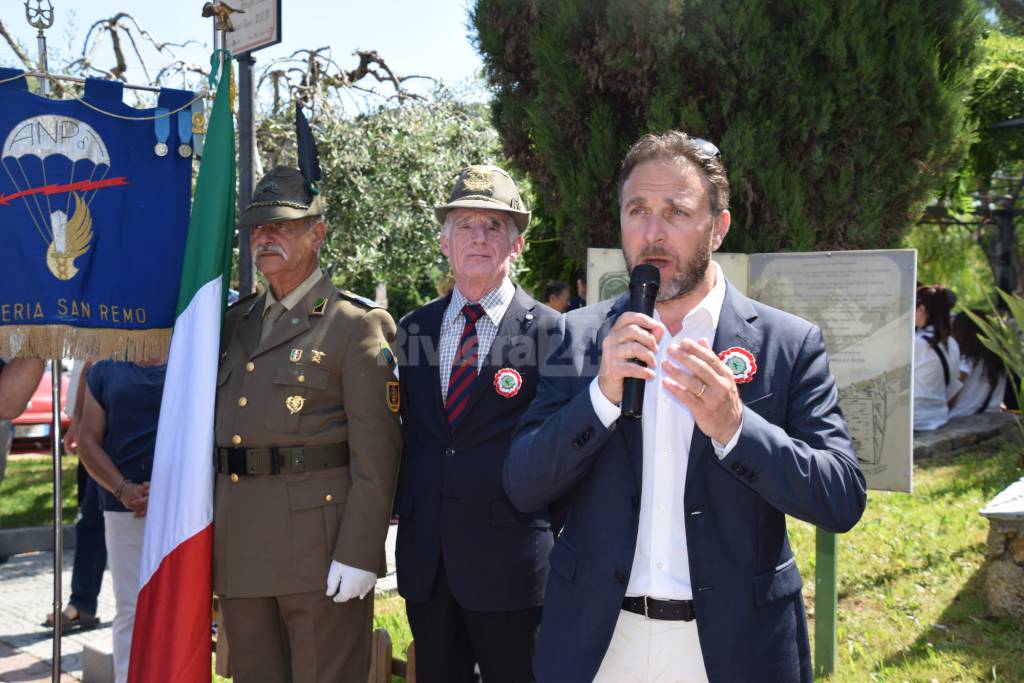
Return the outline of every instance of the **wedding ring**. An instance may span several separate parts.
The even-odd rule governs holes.
[[[704,394],[707,388],[707,384],[702,384],[700,390],[696,395],[697,398],[701,398]]]

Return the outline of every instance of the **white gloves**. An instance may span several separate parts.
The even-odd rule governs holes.
[[[343,564],[336,561],[332,561],[327,578],[326,595],[333,596],[334,602],[341,603],[356,598],[363,599],[365,595],[374,589],[377,576],[373,573]]]

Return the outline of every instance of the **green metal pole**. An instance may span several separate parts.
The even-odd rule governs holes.
[[[837,605],[837,580],[836,535],[816,527],[815,618],[815,642],[814,667],[816,676],[828,676],[835,672],[837,635],[836,623]]]

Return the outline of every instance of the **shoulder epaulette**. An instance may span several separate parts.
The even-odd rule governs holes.
[[[338,290],[341,296],[355,303],[368,308],[383,308],[374,301],[346,290]]]

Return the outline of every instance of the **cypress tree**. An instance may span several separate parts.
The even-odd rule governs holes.
[[[470,17],[489,82],[496,91],[492,112],[507,156],[532,182],[538,224],[530,236],[529,263],[538,277],[567,273],[566,258],[582,263],[586,246],[618,246],[617,166],[628,147],[644,133],[676,128],[715,142],[731,175],[733,226],[724,248],[732,252],[878,248],[896,245],[915,222],[925,204],[962,161],[972,134],[965,104],[982,28],[975,0],[476,0]]]

